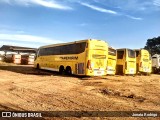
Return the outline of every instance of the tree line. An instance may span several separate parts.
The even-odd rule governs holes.
[[[157,54],[160,54],[160,35],[159,37],[155,37],[151,39],[148,39],[146,43],[146,46],[143,48],[146,49],[150,52],[151,55]]]

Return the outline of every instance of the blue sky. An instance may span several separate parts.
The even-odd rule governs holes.
[[[14,45],[30,47],[38,47],[44,45],[72,41],[85,39],[89,38],[105,40],[111,46],[117,48],[141,48],[145,46],[147,39],[160,36],[160,0],[0,0],[0,45]]]

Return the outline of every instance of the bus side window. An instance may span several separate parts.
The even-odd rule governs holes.
[[[75,45],[76,49],[76,53],[78,54],[84,52],[86,47],[86,42],[81,42],[83,43],[78,43]]]
[[[124,51],[117,51],[117,59],[123,59],[124,53]]]
[[[40,49],[38,56],[43,56],[45,53],[45,51],[43,47],[42,49]]]

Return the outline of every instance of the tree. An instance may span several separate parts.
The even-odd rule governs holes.
[[[157,37],[150,39],[148,39],[145,47],[143,48],[146,49],[152,54],[150,55],[159,54],[160,54],[160,35],[159,37],[155,38]]]

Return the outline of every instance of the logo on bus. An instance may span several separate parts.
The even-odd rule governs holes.
[[[61,59],[66,60],[77,60],[78,58],[78,56],[69,56],[67,57],[60,57]]]
[[[95,63],[99,66],[103,66],[103,63],[99,60],[99,61]]]

